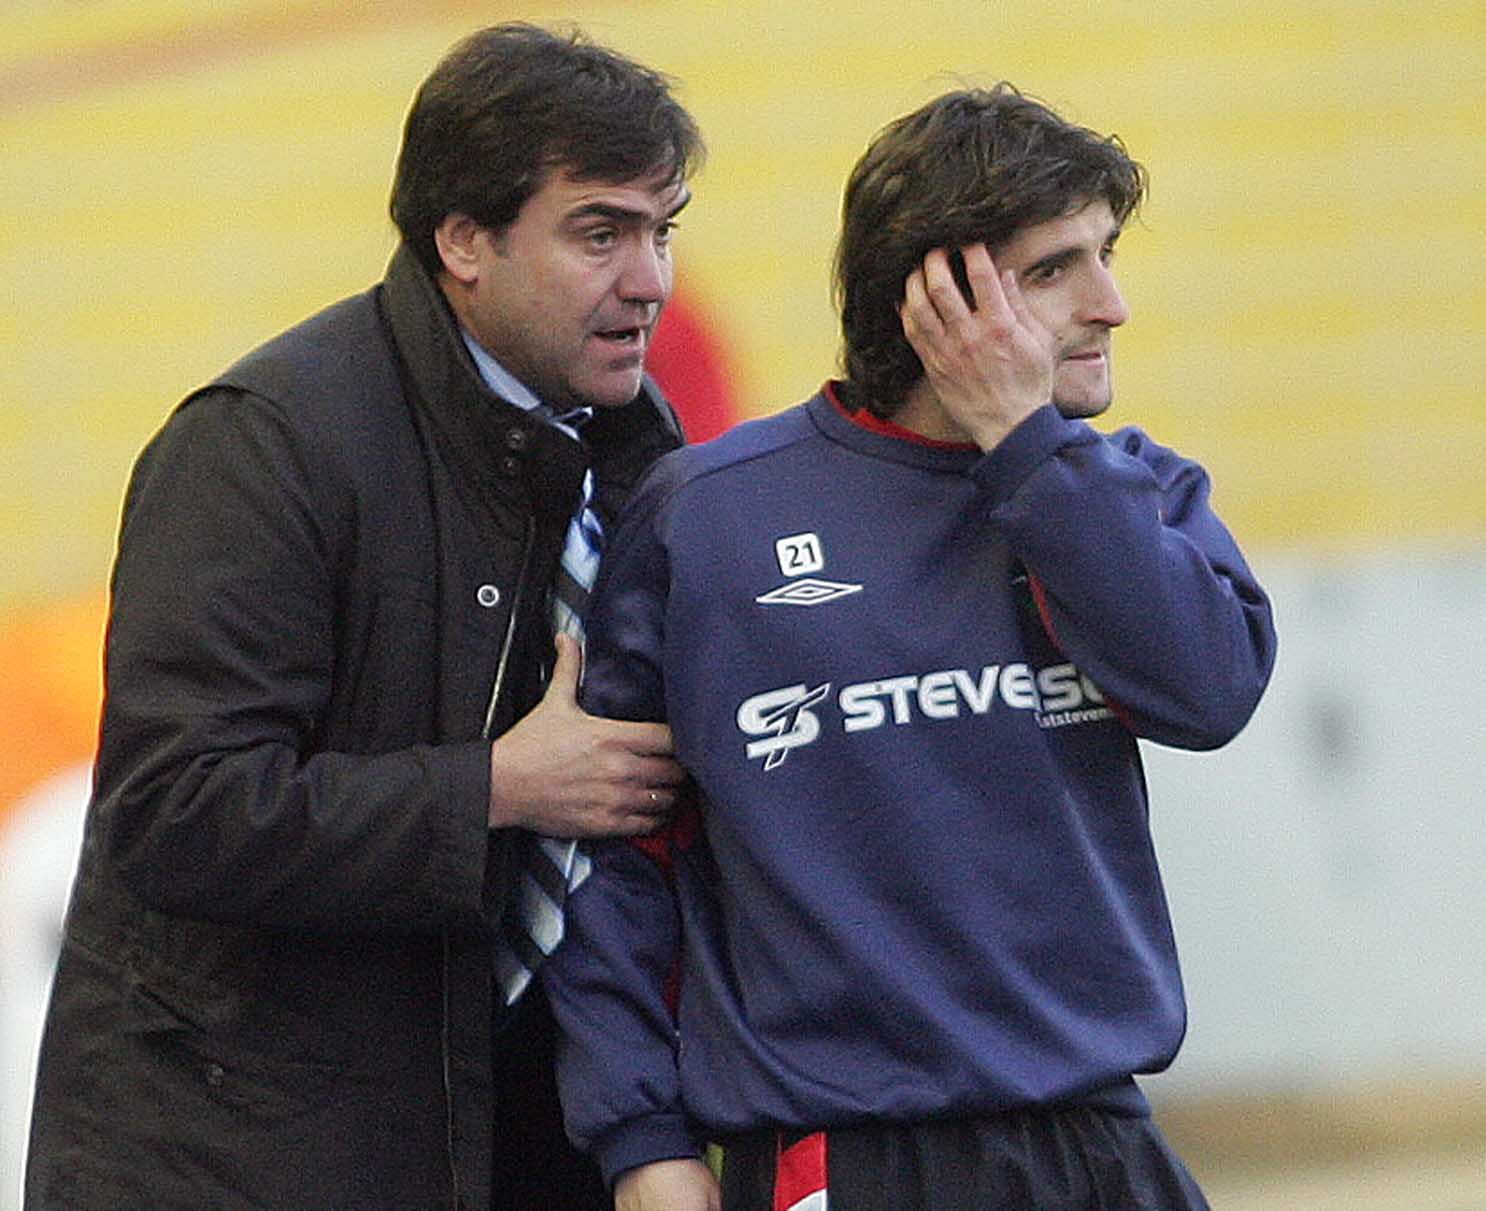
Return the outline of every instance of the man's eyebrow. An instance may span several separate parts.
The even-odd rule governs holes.
[[[648,211],[604,202],[591,202],[576,208],[567,215],[569,221],[579,221],[590,218],[602,218],[619,223],[632,223],[649,221],[650,215]],[[674,207],[664,214],[663,220],[673,219],[692,199],[691,191],[687,191]]]
[[[1081,255],[1083,250],[1081,245],[1071,245],[1052,252],[1026,267],[1021,273],[1028,274],[1049,269],[1060,268],[1072,263]],[[1100,245],[1101,249],[1111,247],[1118,241],[1122,233],[1122,227],[1117,225],[1112,227]]]
[[[1046,270],[1064,267],[1077,259],[1082,254],[1082,249],[1077,246],[1069,246],[1057,250],[1037,260],[1023,269],[1022,274],[1027,275]]]

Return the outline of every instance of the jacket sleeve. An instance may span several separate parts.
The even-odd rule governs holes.
[[[540,972],[560,1030],[557,1073],[568,1133],[579,1148],[595,1155],[610,1184],[623,1171],[651,1161],[700,1155],[701,1146],[683,1110],[677,1062],[679,1045],[673,1009],[680,959],[680,922],[672,884],[672,858],[684,828],[679,818],[663,832],[632,841],[613,841],[592,846],[593,873],[568,899],[564,941]],[[630,720],[662,721],[666,716],[661,664],[668,568],[652,523],[655,502],[662,493],[663,474],[646,480],[608,543],[588,621],[582,703],[591,713]]]
[[[139,459],[127,495],[114,574],[106,662],[106,690],[96,789],[101,839],[126,885],[149,908],[226,923],[275,928],[427,930],[480,913],[487,849],[488,746],[481,742],[368,754],[322,751],[334,671],[337,583],[345,553],[334,537],[351,508],[332,468],[306,450],[307,439],[264,400],[217,389],[197,397],[176,413]]]
[[[657,1160],[700,1156],[702,1146],[684,1112],[678,1069],[679,1040],[672,1001],[681,927],[663,860],[657,861],[652,850],[670,846],[667,838],[651,837],[651,854],[632,842],[611,841],[592,847],[593,873],[569,898],[564,942],[541,968],[541,977],[560,1030],[557,1058],[558,1081],[567,1132],[577,1147],[593,1155],[610,1185],[623,1171]]]
[[[1064,419],[1049,405],[1026,421],[972,470],[989,497],[989,522],[1003,532],[1030,575],[1044,620],[1055,641],[1095,684],[1138,736],[1188,750],[1216,748],[1236,736],[1255,710],[1271,673],[1277,644],[1270,604],[1229,533],[1210,506],[1206,471],[1130,428],[1107,438],[1081,422]]]

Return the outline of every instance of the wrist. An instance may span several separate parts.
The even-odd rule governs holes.
[[[679,1160],[695,1160],[700,1162],[702,1151],[683,1114],[666,1112],[628,1121],[613,1128],[594,1151],[605,1181],[613,1188],[626,1172],[639,1170],[655,1163]]]
[[[520,801],[517,785],[519,780],[514,772],[504,760],[505,754],[500,740],[490,743],[487,765],[487,826],[493,830],[526,827],[525,815],[520,811]]]

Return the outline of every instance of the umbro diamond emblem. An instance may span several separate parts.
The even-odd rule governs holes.
[[[803,606],[820,605],[860,591],[864,585],[838,582],[812,577],[807,577],[780,586],[754,599],[757,603],[769,605],[780,604]]]

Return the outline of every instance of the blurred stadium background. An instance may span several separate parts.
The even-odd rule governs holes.
[[[945,87],[1008,78],[1078,121],[1120,134],[1153,175],[1151,202],[1121,245],[1122,279],[1135,319],[1119,336],[1116,423],[1139,423],[1212,470],[1218,504],[1276,598],[1282,637],[1280,673],[1254,724],[1229,751],[1201,758],[1151,751],[1154,816],[1188,976],[1192,1030],[1174,1069],[1147,1086],[1218,1208],[1486,1208],[1486,756],[1479,698],[1486,683],[1486,7],[1479,1],[1074,0],[1057,6],[1012,0],[527,4],[369,0],[0,0],[0,444],[0,1211],[13,1208],[32,1053],[95,740],[104,593],[121,496],[131,460],[177,399],[263,337],[377,278],[394,243],[384,201],[408,99],[439,54],[467,29],[501,20],[569,21],[677,76],[711,148],[678,241],[679,301],[666,333],[671,353],[702,352],[689,380],[663,369],[696,434],[803,399],[834,369],[836,346],[827,272],[843,176],[876,128]]]

